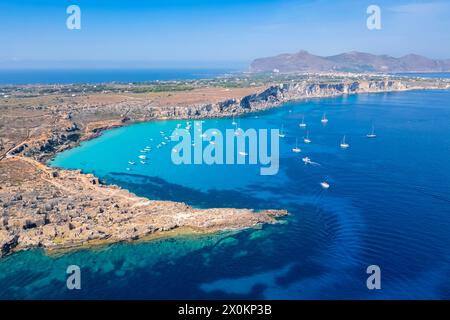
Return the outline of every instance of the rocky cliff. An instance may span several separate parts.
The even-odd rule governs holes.
[[[234,116],[251,112],[261,111],[278,106],[285,102],[309,98],[330,97],[351,94],[384,92],[420,89],[429,89],[450,88],[450,82],[442,82],[435,79],[426,85],[422,84],[418,85],[410,81],[386,79],[377,80],[340,81],[320,82],[313,82],[305,81],[276,84],[267,87],[263,91],[245,96],[241,98],[229,99],[215,103],[204,103],[185,105],[168,106],[164,108],[156,108],[150,103],[141,100],[105,105],[97,108],[93,107],[83,109],[83,117],[90,113],[96,113],[117,114],[118,121],[102,122],[97,122],[89,124],[78,125],[65,117],[59,130],[54,130],[48,134],[21,145],[10,152],[12,154],[21,154],[39,161],[43,162],[53,157],[55,153],[76,145],[83,139],[89,139],[97,136],[103,130],[133,122],[150,121],[156,119],[195,119]],[[127,110],[126,119],[124,119],[123,110]]]

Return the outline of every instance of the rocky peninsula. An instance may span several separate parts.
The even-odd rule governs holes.
[[[177,232],[205,233],[226,230],[247,228],[266,223],[276,223],[278,218],[288,214],[283,210],[267,210],[256,212],[250,209],[221,208],[217,209],[195,209],[185,204],[166,201],[155,201],[137,196],[116,186],[104,185],[95,177],[81,172],[49,168],[45,163],[58,152],[76,146],[83,140],[94,138],[106,129],[138,122],[162,119],[194,119],[233,116],[272,108],[293,100],[354,94],[427,89],[450,89],[450,81],[443,79],[431,79],[360,74],[322,74],[314,75],[245,76],[225,79],[135,84],[59,85],[3,86],[0,90],[0,257],[21,250],[40,247],[49,250],[64,250],[108,243],[172,235]]]

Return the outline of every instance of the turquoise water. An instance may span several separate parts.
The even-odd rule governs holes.
[[[281,140],[280,172],[274,176],[260,176],[258,165],[230,166],[185,165],[177,166],[170,162],[172,143],[158,149],[154,147],[163,140],[160,131],[170,132],[179,123],[185,125],[185,121],[164,121],[134,125],[109,131],[98,138],[59,155],[51,165],[91,172],[107,182],[117,184],[141,196],[180,201],[200,207],[285,208],[291,213],[280,225],[266,225],[256,229],[198,237],[184,237],[147,243],[118,244],[91,251],[85,250],[58,256],[45,256],[41,250],[18,253],[0,261],[0,298],[139,298],[172,299],[181,298],[344,299],[416,298],[449,299],[450,295],[450,143],[450,91],[417,91],[410,92],[362,95],[312,100],[288,104],[280,108],[238,119],[242,128],[283,128],[287,136]],[[66,267],[72,264],[80,265],[82,272],[82,291],[68,291],[65,285]],[[369,291],[366,286],[366,268],[372,264],[380,265],[382,290]],[[203,122],[204,128],[231,129],[232,119],[214,119]],[[312,144],[303,144],[305,130],[298,126],[304,115]],[[147,145],[153,149],[147,153],[148,164],[140,164],[138,156]],[[373,123],[377,136],[376,140],[365,138]],[[338,147],[344,134],[351,148],[343,150]],[[300,159],[306,156],[321,165],[304,165]],[[292,152],[297,137],[302,152],[298,154]],[[330,189],[323,190],[319,184],[323,180],[330,182]],[[325,111],[329,121],[324,126],[320,120]]]

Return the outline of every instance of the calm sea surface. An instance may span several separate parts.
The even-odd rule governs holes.
[[[54,166],[91,172],[107,182],[117,184],[141,196],[157,199],[181,201],[199,207],[284,208],[291,213],[282,223],[249,230],[198,237],[183,237],[147,243],[118,244],[91,251],[85,250],[58,256],[47,256],[40,250],[17,253],[0,261],[0,298],[178,298],[349,299],[414,298],[450,299],[450,91],[415,91],[398,93],[374,94],[312,100],[287,104],[280,108],[236,119],[242,128],[284,128],[286,136],[280,143],[280,172],[274,176],[260,176],[258,165],[175,165],[171,162],[172,142],[157,150],[156,145],[164,140],[159,131],[169,134],[179,122],[184,127],[185,121],[163,121],[134,125],[105,132],[100,138],[83,143],[80,147],[62,153],[52,162]],[[73,264],[80,265],[82,273],[82,291],[66,290],[66,267]],[[366,268],[370,265],[380,265],[382,289],[371,291],[366,288]],[[232,129],[232,119],[214,119],[203,122],[203,128]],[[148,146],[153,148],[147,155],[149,164],[139,163],[140,150]],[[344,134],[350,147],[344,151],[338,146]],[[303,165],[301,158],[308,157],[319,165]],[[377,139],[365,137],[374,125]],[[298,154],[291,152],[297,140],[302,152]],[[320,181],[329,181],[330,189],[321,188]],[[312,144],[302,142],[307,130]],[[329,120],[325,126],[320,121],[324,112]],[[308,129],[298,127],[304,116]]]
[[[177,69],[172,69],[76,69],[32,70],[0,70],[0,85],[11,84],[17,85],[26,84],[57,84],[119,82],[141,82],[159,80],[161,81],[168,80],[208,79],[236,71],[231,69],[218,68],[212,69]]]

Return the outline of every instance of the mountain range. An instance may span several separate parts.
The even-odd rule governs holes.
[[[381,72],[386,73],[409,72],[450,72],[450,59],[442,60],[431,59],[426,57],[414,54],[410,54],[397,58],[387,55],[377,55],[354,51],[331,56],[324,57],[312,54],[303,50],[293,54],[282,54],[275,56],[255,59],[250,66],[250,72],[256,73],[265,72],[279,72],[283,73],[298,72]]]

